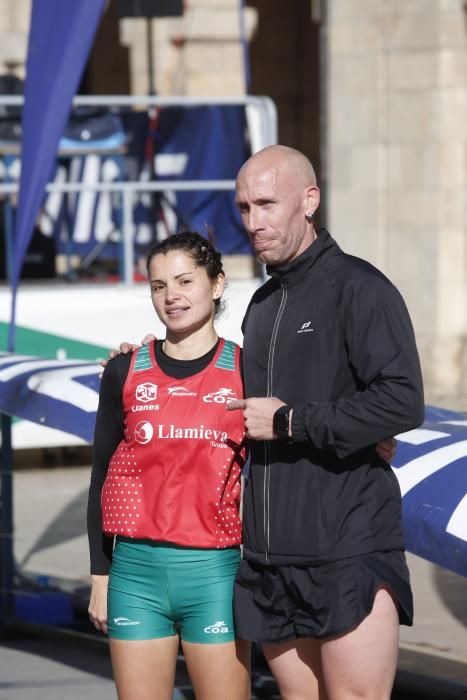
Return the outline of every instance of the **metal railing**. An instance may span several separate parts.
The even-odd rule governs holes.
[[[198,106],[241,105],[245,106],[250,130],[250,137],[253,153],[268,145],[277,144],[277,113],[274,103],[269,97],[261,96],[215,97],[192,97],[124,96],[76,96],[73,101],[74,106],[134,107],[139,106],[153,107],[160,106],[180,106],[188,108]],[[185,191],[233,191],[235,187],[235,180],[159,180],[154,182],[142,181],[120,181],[109,183],[47,183],[46,192],[71,193],[78,193],[86,191],[103,192],[122,192],[122,225],[123,269],[122,282],[127,285],[132,283],[135,263],[132,213],[134,193],[148,192]],[[22,106],[25,98],[18,96],[0,96],[0,106]],[[16,194],[20,189],[17,182],[0,183],[0,195]]]

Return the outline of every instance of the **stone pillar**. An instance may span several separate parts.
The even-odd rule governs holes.
[[[26,58],[30,16],[31,0],[16,0],[15,2],[9,1],[0,3],[0,34],[2,38],[0,45],[0,73],[4,74],[11,70],[19,77],[24,78],[25,74],[25,62]]]
[[[370,260],[388,275],[404,295],[413,319],[422,360],[428,401],[466,408],[467,382],[467,46],[466,16],[462,0],[329,0],[329,102],[328,107],[329,227],[345,250]]]
[[[242,46],[241,42],[239,4],[238,0],[190,0],[182,18],[162,18],[153,20],[153,50],[156,90],[161,95],[207,95],[211,96],[242,95],[245,91]],[[120,21],[121,31],[121,41],[130,48],[132,94],[146,94],[148,90],[147,83],[147,57],[145,19],[125,19]],[[243,15],[247,37],[250,38],[256,24],[256,11],[251,8],[245,8]]]

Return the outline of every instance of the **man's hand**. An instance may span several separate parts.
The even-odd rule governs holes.
[[[227,404],[227,410],[242,410],[244,415],[246,434],[249,438],[257,440],[268,440],[277,439],[277,435],[273,431],[273,418],[274,414],[278,408],[287,404],[279,399],[274,397],[268,398],[258,398],[254,397],[248,399],[232,401]]]
[[[114,358],[120,354],[126,354],[135,350],[139,348],[143,345],[147,345],[157,338],[151,334],[146,334],[141,343],[142,344],[133,344],[129,342],[125,341],[120,344],[119,349],[112,349],[109,351],[109,355],[108,359],[101,360],[100,364],[104,367],[108,364],[109,360]]]

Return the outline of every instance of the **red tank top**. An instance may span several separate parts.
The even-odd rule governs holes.
[[[128,375],[123,389],[124,435],[111,460],[102,491],[103,530],[107,533],[174,543],[183,546],[210,548],[222,548],[241,544],[241,523],[239,515],[241,469],[244,463],[244,425],[242,411],[226,411],[227,402],[243,396],[240,368],[240,348],[232,342],[221,339],[213,360],[203,371],[180,381],[163,373],[156,362],[153,342],[133,353]]]

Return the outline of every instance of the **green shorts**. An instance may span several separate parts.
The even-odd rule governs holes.
[[[238,547],[223,549],[194,549],[145,540],[117,537],[110,571],[108,595],[108,633],[110,638],[124,640],[138,640],[168,637],[179,633],[183,640],[196,643],[217,644],[235,640],[232,602],[234,581],[240,560],[240,551]]]

